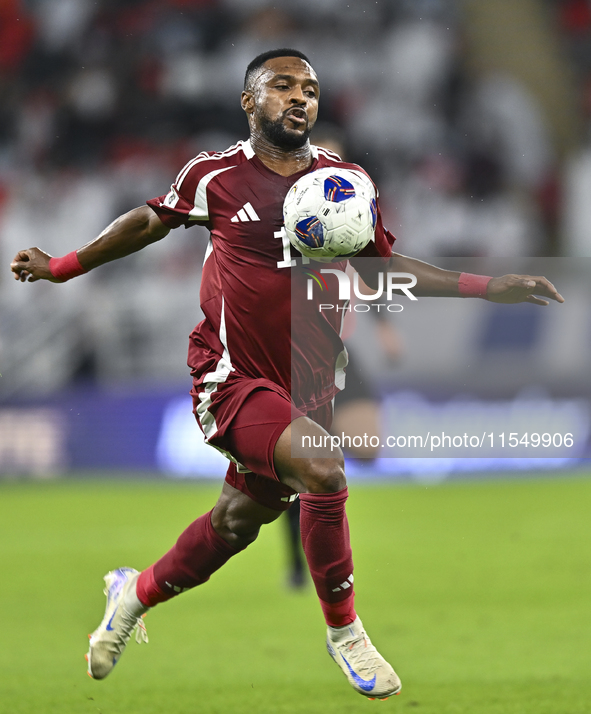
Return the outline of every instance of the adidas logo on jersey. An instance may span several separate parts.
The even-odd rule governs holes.
[[[240,209],[236,215],[231,218],[231,222],[239,222],[260,221],[260,219],[250,202],[248,202]]]

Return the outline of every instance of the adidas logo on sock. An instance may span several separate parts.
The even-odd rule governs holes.
[[[332,589],[332,592],[339,592],[339,591],[348,589],[353,584],[354,580],[353,574],[351,574],[344,582],[340,584],[340,586]]]
[[[173,585],[167,581],[164,583],[176,593],[183,593],[191,589],[187,587],[183,588],[179,586]]]
[[[238,212],[236,215],[231,218],[231,222],[240,222],[257,221],[261,221],[258,215],[253,207],[250,202],[247,202]]]

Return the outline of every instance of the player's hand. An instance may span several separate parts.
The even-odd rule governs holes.
[[[557,291],[553,284],[542,276],[517,275],[510,274],[491,279],[487,287],[487,299],[492,302],[510,304],[526,302],[544,306],[549,304],[549,298],[557,302],[563,303],[564,299]]]
[[[52,256],[35,247],[27,250],[22,250],[18,252],[11,264],[11,270],[15,275],[15,279],[24,282],[34,282],[41,279],[47,280],[56,283],[63,282],[53,276],[49,269],[49,262]]]

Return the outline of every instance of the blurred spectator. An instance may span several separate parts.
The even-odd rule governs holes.
[[[565,238],[565,251],[568,256],[583,257],[591,257],[591,141],[587,148],[568,162],[565,168],[563,218],[563,227]]]
[[[25,60],[34,40],[35,32],[35,24],[33,18],[25,9],[24,4],[18,0],[4,0],[0,5],[0,74],[8,76],[13,72],[17,72]]]
[[[591,257],[591,204],[589,200],[591,193],[591,2],[587,0],[564,0],[558,4],[558,16],[564,29],[566,45],[573,60],[573,65],[579,77],[581,90],[580,97],[581,110],[587,124],[585,145],[566,161],[563,172],[563,198],[561,224],[564,242],[564,251],[567,256]]]

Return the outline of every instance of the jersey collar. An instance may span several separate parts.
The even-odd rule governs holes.
[[[245,156],[248,160],[252,159],[255,155],[255,153],[251,143],[250,138],[249,140],[240,142],[242,145],[242,149]]]

